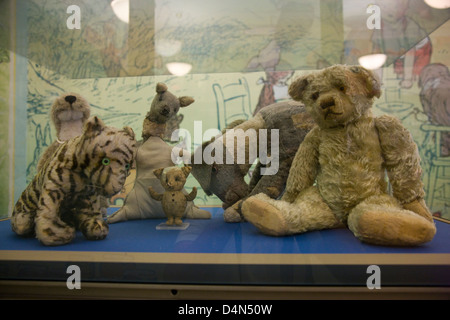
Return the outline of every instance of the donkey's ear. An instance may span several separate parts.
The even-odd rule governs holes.
[[[293,81],[289,87],[288,92],[291,97],[295,100],[297,101],[301,101],[303,99],[303,95],[306,89],[309,84],[308,75],[303,77],[298,78],[294,81]]]
[[[178,98],[180,103],[180,107],[184,107],[188,106],[194,102],[195,100],[191,97],[187,96],[183,96]]]

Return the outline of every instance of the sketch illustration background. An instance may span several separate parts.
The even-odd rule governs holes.
[[[231,1],[174,0],[132,1],[129,25],[116,18],[108,0],[87,1],[28,0],[2,3],[0,32],[0,115],[7,126],[0,127],[0,187],[0,216],[7,217],[12,205],[35,173],[37,160],[43,151],[55,138],[55,132],[49,120],[49,111],[53,100],[63,92],[74,91],[84,96],[91,105],[91,114],[100,116],[109,126],[130,126],[140,138],[144,117],[154,96],[156,82],[165,82],[172,93],[194,97],[195,101],[190,108],[180,111],[179,118],[173,119],[171,129],[181,128],[193,133],[194,121],[202,121],[203,129],[222,128],[224,118],[243,117],[248,118],[270,103],[287,99],[287,86],[299,75],[337,63],[356,64],[360,55],[384,51],[388,56],[388,62],[378,72],[383,80],[383,96],[375,101],[374,114],[388,113],[398,117],[411,132],[419,147],[424,171],[423,180],[426,192],[434,197],[428,201],[436,215],[450,219],[450,180],[441,179],[450,171],[447,164],[449,133],[443,132],[441,141],[435,142],[441,131],[449,131],[450,110],[448,101],[450,53],[450,11],[430,9],[417,0],[405,1],[402,6],[390,7],[382,1],[352,1],[265,0]],[[367,5],[373,3],[379,3],[386,14],[381,30],[366,29]],[[81,29],[68,30],[66,7],[73,4],[82,8]],[[207,196],[191,176],[185,186],[200,188],[195,204],[220,206],[219,198]],[[183,76],[175,76],[165,67],[170,61],[192,64],[191,72]],[[411,32],[389,23],[393,17],[419,32]],[[17,38],[20,33],[26,33],[25,40]],[[384,31],[389,31],[394,38],[388,38]],[[445,126],[432,130],[431,125]],[[439,161],[436,149],[442,151]],[[170,130],[164,138],[169,140]],[[394,47],[394,53],[386,51]],[[231,96],[226,98],[227,88]]]

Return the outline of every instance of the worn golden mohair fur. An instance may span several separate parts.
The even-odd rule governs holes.
[[[371,72],[359,66],[334,65],[319,72],[300,77],[290,85],[289,92],[293,99],[304,102],[309,113],[317,123],[299,147],[290,170],[285,193],[279,201],[260,194],[250,198],[242,204],[243,216],[266,234],[280,236],[346,225],[361,241],[382,245],[419,245],[432,240],[436,231],[431,215],[425,203],[421,174],[420,159],[417,148],[410,134],[396,118],[386,115],[374,117],[371,111],[373,98],[381,95],[379,82]],[[393,190],[393,195],[387,193],[386,173]]]

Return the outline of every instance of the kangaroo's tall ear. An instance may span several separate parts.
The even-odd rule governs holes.
[[[95,136],[99,134],[104,130],[105,126],[105,125],[101,119],[96,116],[92,116],[94,117],[89,118],[87,122],[85,123],[84,128],[84,135],[87,137],[91,137]]]
[[[180,103],[180,107],[184,107],[188,106],[194,102],[195,100],[191,97],[187,96],[183,96],[178,98]]]
[[[161,179],[161,178],[164,168],[158,168],[160,169],[155,169],[153,172],[155,176],[159,179]]]
[[[378,99],[381,95],[381,82],[377,74],[371,71],[360,66],[352,66],[349,70],[359,76],[360,79],[365,87],[367,91],[367,97],[370,98],[377,97]]]
[[[299,101],[303,100],[303,95],[309,83],[308,75],[303,77],[298,78],[294,81],[293,81],[289,87],[288,92],[289,94],[294,100]]]
[[[156,88],[156,92],[159,93],[163,93],[167,91],[168,89],[167,85],[163,83],[159,82],[158,84],[157,82]]]
[[[185,166],[180,169],[183,171],[183,172],[186,178],[188,177],[192,169],[192,167],[190,166]]]

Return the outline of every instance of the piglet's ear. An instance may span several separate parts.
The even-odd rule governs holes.
[[[187,178],[190,173],[192,169],[192,167],[190,166],[185,166],[180,169],[183,171],[183,172],[186,178]]]
[[[194,102],[195,101],[192,97],[184,96],[183,97],[179,97],[180,107],[184,107],[188,106]]]
[[[159,179],[161,178],[164,168],[158,168],[160,169],[155,169],[153,172],[155,176]]]
[[[84,128],[84,135],[87,137],[91,137],[101,133],[105,127],[105,125],[101,119],[96,116],[92,116],[94,117],[89,118],[87,122],[85,123]]]
[[[297,101],[301,101],[303,99],[303,95],[309,83],[307,76],[303,77],[301,77],[297,79],[293,82],[291,84],[288,91],[289,95],[295,100]]]

